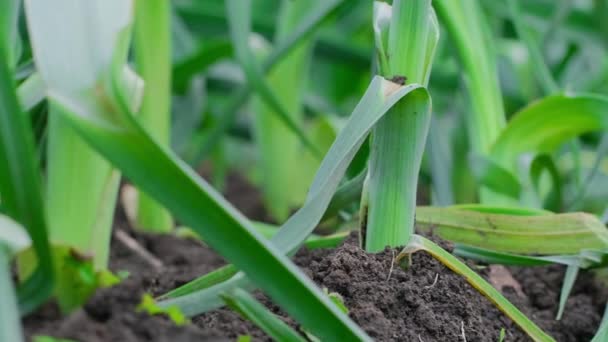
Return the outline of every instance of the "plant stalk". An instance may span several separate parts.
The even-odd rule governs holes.
[[[413,234],[418,176],[431,118],[431,112],[424,107],[418,106],[419,102],[406,99],[393,107],[376,125],[372,132],[370,151],[369,171],[367,181],[367,221],[364,225],[364,246],[367,251],[373,252],[382,250],[387,246],[395,247],[405,245]],[[434,52],[439,33],[435,16],[430,0],[411,1],[397,0],[393,4],[390,24],[384,24],[389,33],[381,32],[377,37],[376,45],[380,53],[380,74],[388,79],[401,80],[406,78],[407,82],[427,85]],[[376,19],[384,5],[376,3]],[[386,42],[388,50],[384,53]]]
[[[118,172],[112,168],[108,162],[94,151],[84,142],[55,109],[51,105],[49,119],[48,162],[47,167],[47,209],[50,214],[48,218],[50,238],[53,244],[68,246],[74,248],[79,252],[91,256],[94,260],[95,268],[99,270],[107,267],[112,223],[120,176]]]
[[[163,146],[168,146],[170,138],[171,73],[170,4],[169,0],[137,0],[136,5],[136,15],[134,35],[135,57],[138,72],[144,80],[145,86],[142,104],[138,117],[145,130]],[[139,192],[136,219],[137,228],[152,232],[170,232],[173,227],[173,220],[169,212],[143,192]]]
[[[300,182],[294,181],[294,177],[302,166],[300,141],[271,108],[261,99],[256,99],[256,113],[254,125],[254,132],[260,160],[260,173],[265,205],[276,220],[282,222],[289,216],[290,210],[297,205],[301,205],[306,195],[308,183],[302,186],[297,186]],[[271,70],[267,77],[268,83],[294,120],[301,128],[303,121],[302,101],[307,79],[308,69],[313,43],[310,37],[301,42]],[[300,20],[315,1],[301,0],[283,0],[281,10],[279,14],[276,40],[278,44],[289,37],[298,26]]]

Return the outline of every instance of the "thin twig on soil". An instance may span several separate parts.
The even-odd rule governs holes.
[[[391,260],[389,272],[386,281],[387,282],[389,281],[393,271],[395,259],[395,252],[393,248],[392,253],[392,258]]]
[[[461,329],[463,340],[463,342],[467,342],[467,341],[464,328],[464,323],[465,322],[461,321]]]
[[[436,275],[432,284],[424,287],[426,289],[431,289],[436,285],[438,281],[439,273],[436,273]]]
[[[121,229],[117,229],[114,233],[115,237],[128,248],[143,259],[146,262],[154,268],[158,270],[162,269],[164,267],[162,261],[160,260],[142,246],[134,239]]]

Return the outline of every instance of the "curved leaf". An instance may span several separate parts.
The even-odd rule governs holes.
[[[310,36],[319,26],[321,23],[343,6],[349,5],[352,1],[340,0],[327,0],[319,2],[319,6],[310,11],[308,15],[289,37],[281,41],[270,54],[261,64],[261,68],[265,74],[271,70],[284,55],[288,53],[303,40]],[[239,109],[247,100],[252,90],[247,83],[234,92],[232,99],[220,113],[218,122],[213,125],[202,141],[201,148],[196,154],[193,159],[195,164],[205,158],[219,140],[221,136],[230,126],[233,122]]]
[[[560,254],[577,254],[584,250],[591,249],[602,250],[608,248],[608,229],[593,215],[582,213],[574,213],[528,216],[522,216],[484,213],[448,208],[419,207],[416,213],[417,229],[424,231],[433,231],[443,238],[451,241],[501,252],[545,255]]]
[[[12,66],[8,65],[10,46],[7,40],[9,36],[4,30],[9,11],[3,6],[10,5],[11,1],[4,1],[0,7],[0,193],[2,197],[2,208],[5,213],[26,228],[33,242],[34,249],[39,260],[37,269],[18,289],[21,311],[25,313],[32,311],[51,295],[54,282],[50,248],[48,243],[46,217],[43,205],[40,172],[35,154],[33,133],[20,109],[14,83]]]
[[[276,341],[295,342],[305,342],[306,340],[276,316],[266,307],[257,301],[252,295],[245,291],[240,289],[235,290],[222,296],[227,305],[237,311],[245,318],[253,322]]]
[[[535,341],[555,341],[543,331],[512,304],[497,290],[484,279],[472,270],[465,264],[433,242],[419,235],[414,235],[410,242],[398,256],[395,260],[398,262],[409,255],[420,250],[426,251],[446,266],[456,273],[463,276],[472,286],[496,305],[504,314],[510,318],[525,332]]]
[[[516,158],[521,154],[526,152],[543,153],[550,153],[566,141],[584,133],[608,129],[608,97],[591,94],[572,95],[561,94],[547,97],[535,102],[523,109],[514,116],[493,145],[491,151],[491,157],[502,165],[510,170],[514,168]]]
[[[425,102],[430,106],[430,98],[426,89],[418,85],[399,86],[376,75],[372,81],[366,92],[323,160],[311,186],[304,206],[288,219],[272,240],[274,245],[278,247],[283,253],[293,254],[310,234],[322,218],[333,196],[351,161],[375,124],[392,106],[403,100]],[[184,296],[164,301],[159,305],[178,305],[188,315],[194,315],[224,305],[218,295],[231,289],[249,284],[243,274],[239,274],[230,280]]]

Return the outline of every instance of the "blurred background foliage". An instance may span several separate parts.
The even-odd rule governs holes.
[[[238,105],[238,90],[246,84],[245,77],[234,57],[223,0],[173,0],[172,4],[173,86],[171,145],[179,155],[211,178],[215,186],[224,188],[228,172],[238,172],[268,195],[263,179],[267,171],[260,161],[263,152],[255,143],[261,139],[255,132],[256,97],[253,92],[242,105]],[[303,130],[320,152],[325,153],[374,74],[374,44],[371,26],[373,1],[351,0],[343,3],[303,44],[310,44],[310,53],[302,73],[289,73],[287,81],[280,75],[269,75],[268,80],[275,89],[291,86],[300,88],[299,103],[292,107]],[[531,0],[520,2],[521,20],[561,91],[568,93],[585,93],[608,94],[608,0]],[[470,107],[471,94],[467,92],[456,45],[440,19],[442,33],[430,82],[434,116],[421,174],[420,189],[424,201],[442,205],[478,201],[477,182],[472,168],[464,118]],[[604,214],[608,192],[608,161],[605,157],[608,147],[600,133],[590,133],[570,141],[548,157],[557,166],[560,187],[559,211],[585,210],[600,215]],[[518,36],[511,12],[504,1],[480,0],[494,50],[507,120],[526,105],[547,95],[535,75],[535,65],[525,44]],[[253,34],[250,39],[253,49],[262,60],[280,40],[278,21],[283,0],[253,0]],[[290,193],[289,206],[295,208],[300,205],[320,160],[298,143],[287,179]],[[33,110],[32,121],[36,129],[40,158],[45,159],[46,110],[44,102]],[[29,44],[16,44],[15,52],[19,59],[18,77],[23,80],[33,71]],[[554,184],[552,175],[541,176],[538,207],[542,207]],[[366,152],[365,146],[347,174],[353,178],[364,166]],[[286,218],[285,210],[268,208],[276,222]],[[22,28],[22,36],[27,39],[27,32]]]

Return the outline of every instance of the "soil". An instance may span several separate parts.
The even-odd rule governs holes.
[[[411,267],[406,271],[391,265],[397,250],[388,250],[375,254],[364,253],[358,246],[355,233],[341,247],[331,250],[301,250],[294,259],[304,272],[320,286],[338,294],[342,297],[352,319],[377,341],[499,341],[499,333],[504,327],[507,341],[530,341],[515,325],[461,278],[423,252],[413,254]],[[156,268],[139,254],[115,238],[112,242],[111,271],[129,271],[129,277],[115,287],[99,290],[82,309],[62,318],[56,306],[52,302],[23,320],[28,339],[36,335],[46,335],[89,342],[106,341],[234,341],[239,335],[251,335],[254,341],[271,341],[264,333],[231,311],[222,309],[193,318],[191,324],[181,327],[176,326],[164,316],[152,316],[134,311],[144,293],[160,294],[224,264],[224,260],[201,243],[172,236],[150,235],[132,231],[127,225],[121,210],[118,210],[115,228],[125,232],[162,262],[162,268]],[[608,292],[589,272],[580,275],[561,321],[554,320],[564,268],[557,266],[530,268],[503,268],[497,279],[491,269],[478,267],[482,275],[490,277],[507,297],[542,328],[561,342],[589,341],[596,330],[608,296]],[[289,324],[299,329],[293,320],[287,317],[260,292],[257,297]]]

